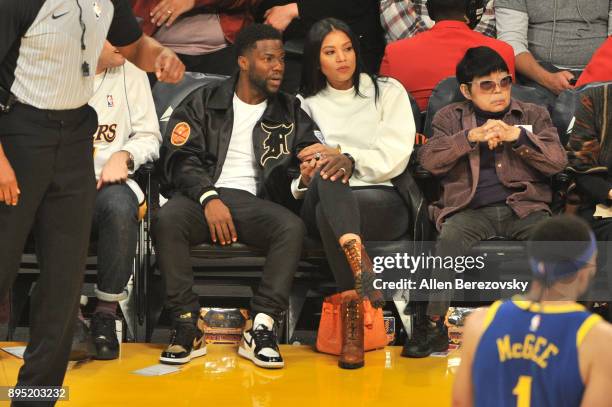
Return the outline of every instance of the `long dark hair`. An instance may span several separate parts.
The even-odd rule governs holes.
[[[312,26],[307,35],[305,41],[302,62],[302,70],[300,92],[303,97],[313,96],[326,87],[327,83],[327,79],[320,69],[320,52],[323,41],[328,34],[333,31],[341,31],[345,33],[351,41],[356,57],[356,68],[352,79],[356,96],[365,97],[360,92],[360,77],[361,73],[366,73],[371,78],[375,88],[375,99],[377,99],[379,91],[376,77],[366,72],[361,57],[360,43],[359,39],[345,22],[334,18],[326,18],[319,21]]]

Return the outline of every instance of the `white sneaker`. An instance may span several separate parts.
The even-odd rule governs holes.
[[[238,350],[239,355],[250,360],[256,365],[263,368],[276,369],[284,367],[284,362],[280,352],[277,339],[273,329],[274,320],[266,314],[258,313],[253,322],[248,321],[244,331],[242,337]]]

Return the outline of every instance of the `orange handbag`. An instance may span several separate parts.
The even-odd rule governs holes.
[[[322,308],[321,317],[317,337],[316,348],[319,352],[337,355],[341,355],[342,341],[342,326],[341,307],[342,299],[341,294],[336,294],[325,298]],[[388,344],[388,340],[385,328],[382,310],[372,307],[368,299],[363,299],[364,313],[364,347],[365,351],[383,348]]]

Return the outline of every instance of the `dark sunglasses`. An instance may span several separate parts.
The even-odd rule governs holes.
[[[509,88],[512,84],[512,76],[508,75],[500,80],[499,82],[491,80],[487,80],[476,82],[468,82],[468,84],[478,84],[481,91],[486,92],[493,92],[496,88],[496,86],[499,86],[501,90],[505,90]]]

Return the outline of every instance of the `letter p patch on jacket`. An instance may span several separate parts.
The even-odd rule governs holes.
[[[261,158],[261,165],[264,166],[267,160],[271,158],[278,159],[282,154],[286,155],[290,154],[287,138],[293,131],[294,127],[294,124],[271,126],[266,125],[262,121],[261,126],[262,130],[268,134],[268,135],[262,143],[265,151]]]

